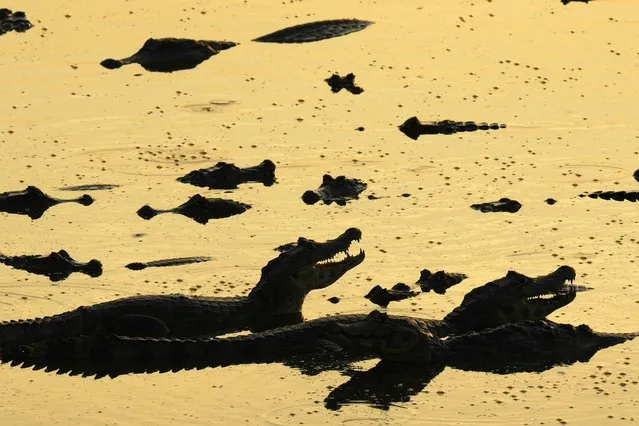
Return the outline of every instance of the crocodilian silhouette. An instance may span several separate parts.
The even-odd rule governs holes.
[[[431,380],[447,367],[465,370],[507,374],[519,372],[541,372],[556,366],[588,361],[598,350],[638,337],[639,333],[599,333],[584,325],[575,326],[543,320],[507,324],[496,328],[441,339],[433,336],[411,317],[392,317],[375,311],[360,321],[342,323],[326,318],[321,327],[309,327],[304,323],[260,333],[229,338],[197,339],[162,339],[109,336],[82,336],[53,341],[44,341],[2,351],[2,362],[65,374],[101,377],[135,373],[165,372],[254,363],[282,363],[308,373],[336,369],[351,373],[350,379],[330,392],[325,401],[326,408],[334,410],[347,403],[365,403],[380,409],[387,409],[394,403],[405,402],[426,387]],[[353,371],[349,363],[370,358],[382,358],[375,367],[367,371]]]

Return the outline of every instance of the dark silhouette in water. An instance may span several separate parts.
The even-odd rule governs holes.
[[[142,270],[151,267],[163,267],[178,266],[182,265],[195,263],[206,262],[212,260],[212,257],[203,256],[199,257],[191,257],[175,258],[158,260],[154,261],[144,262],[133,262],[124,266],[131,270]]]
[[[116,69],[128,64],[137,63],[148,71],[157,72],[170,72],[195,68],[199,64],[222,51],[234,47],[237,43],[226,41],[198,40],[175,38],[165,38],[157,39],[149,38],[140,50],[131,56],[123,59],[105,59],[99,64],[108,69]]]
[[[94,201],[92,197],[86,194],[76,199],[58,199],[48,196],[35,186],[28,186],[25,190],[0,193],[0,212],[5,212],[13,214],[18,214],[27,215],[34,220],[40,218],[47,209],[61,203],[78,203],[85,206],[91,205]]]
[[[10,9],[4,8],[0,8],[0,35],[4,34],[11,31],[24,32],[33,27],[31,23],[26,17],[25,13],[21,11],[12,12]]]
[[[231,200],[218,198],[206,198],[196,193],[186,202],[176,208],[164,210],[158,210],[154,209],[148,205],[141,207],[137,212],[138,216],[146,220],[149,220],[159,214],[166,213],[174,213],[183,215],[192,219],[201,224],[206,224],[211,219],[225,218],[243,213],[252,207],[250,205]]]
[[[68,278],[71,273],[76,272],[84,273],[92,277],[99,277],[102,273],[102,264],[98,260],[93,259],[86,263],[78,262],[72,258],[64,249],[57,252],[51,252],[48,256],[35,255],[7,256],[0,254],[0,263],[10,266],[16,269],[24,270],[30,273],[47,276],[52,281],[60,281]]]
[[[249,182],[260,182],[269,187],[275,183],[275,164],[270,160],[266,159],[256,166],[243,168],[238,167],[231,163],[219,162],[210,168],[194,170],[183,176],[177,179],[179,182],[186,183],[200,187],[207,187],[210,189],[235,189],[241,184]]]
[[[260,42],[279,43],[302,43],[318,41],[346,35],[355,32],[363,30],[374,22],[354,19],[338,19],[336,20],[330,20],[307,23],[285,28],[269,34],[254,39],[254,41]]]
[[[484,213],[491,212],[501,212],[516,213],[521,209],[522,205],[518,201],[504,197],[497,201],[474,204],[470,206],[472,209],[477,210]]]
[[[365,90],[360,87],[355,85],[354,81],[355,75],[352,73],[350,73],[343,77],[337,74],[334,74],[330,77],[325,80],[331,88],[332,92],[337,93],[344,89],[355,95],[361,94]]]
[[[342,206],[346,205],[347,201],[354,200],[359,198],[359,194],[367,188],[367,184],[362,180],[354,178],[347,178],[342,175],[335,178],[328,174],[324,174],[322,184],[315,190],[308,190],[301,196],[304,203],[311,205],[316,203],[321,200],[325,204],[329,205],[334,202],[338,205]]]

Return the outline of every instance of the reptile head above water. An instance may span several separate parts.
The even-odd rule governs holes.
[[[509,271],[506,276],[497,280],[490,282],[467,293],[461,304],[445,317],[444,321],[451,323],[460,330],[477,331],[513,322],[543,319],[554,311],[572,302],[576,296],[576,286],[567,283],[572,283],[576,276],[575,270],[568,266],[561,266],[555,271],[547,275],[531,278],[514,271]]]
[[[366,254],[361,249],[357,255],[351,255],[348,250],[352,243],[361,239],[362,233],[358,228],[349,228],[337,238],[323,242],[318,242],[306,238],[300,237],[297,242],[285,245],[277,248],[283,252],[276,258],[270,261],[262,270],[260,281],[252,291],[249,297],[275,302],[292,299],[299,301],[300,307],[306,295],[312,290],[326,288],[335,282],[347,272],[363,262]]]

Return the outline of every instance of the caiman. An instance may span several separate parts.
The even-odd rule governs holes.
[[[66,250],[60,250],[57,252],[51,252],[48,256],[36,255],[8,256],[0,254],[0,263],[10,266],[16,269],[24,270],[30,273],[47,276],[53,282],[64,280],[69,277],[71,273],[78,272],[83,273],[92,277],[99,277],[102,273],[102,263],[96,259],[92,259],[87,262],[79,262],[72,258]]]
[[[0,35],[4,34],[11,31],[24,32],[33,27],[32,23],[27,19],[25,13],[21,11],[12,12],[12,10],[5,8],[0,8]]]
[[[59,199],[51,197],[35,186],[28,186],[25,190],[0,193],[0,212],[4,212],[14,214],[28,215],[33,220],[38,219],[43,215],[45,211],[54,206],[61,203],[78,203],[85,206],[91,205],[95,200],[89,195],[84,193],[81,197],[73,199]]]
[[[136,53],[129,57],[120,59],[111,58],[103,60],[100,64],[107,69],[117,69],[125,65],[136,63],[142,66],[145,70],[155,72],[171,72],[195,68],[201,63],[224,50],[234,47],[238,43],[227,41],[197,40],[178,38],[165,38],[157,39],[149,38]]]
[[[586,325],[573,326],[568,324],[559,324],[546,320],[506,324],[492,329],[452,337],[444,341],[430,339],[430,345],[420,351],[420,345],[430,338],[413,323],[376,325],[378,346],[383,359],[371,369],[354,372],[347,382],[333,388],[324,401],[326,408],[334,410],[347,403],[366,403],[380,409],[389,409],[393,403],[408,402],[412,396],[418,394],[447,367],[469,371],[485,372],[497,374],[510,374],[522,372],[542,372],[557,366],[589,361],[599,350],[622,343],[637,337],[639,333],[604,333],[596,332]],[[367,343],[363,336],[373,334],[360,325],[359,329],[345,330],[343,340],[351,341],[350,335],[357,334],[360,344]],[[391,359],[398,359],[403,362],[396,362]],[[386,342],[383,348],[381,342]]]
[[[450,120],[430,121],[421,121],[414,115],[399,126],[400,131],[413,140],[417,140],[420,135],[431,135],[440,134],[449,135],[461,132],[473,132],[479,130],[496,130],[505,128],[506,124],[480,122],[468,121],[463,122]]]
[[[368,324],[371,320],[367,314],[352,314],[321,318],[252,334],[225,338],[189,339],[168,339],[164,338],[107,336],[96,334],[38,341],[34,338],[29,346],[2,348],[2,361],[27,366],[46,366],[48,371],[57,370],[62,374],[68,372],[90,376],[116,376],[129,373],[160,372],[248,363],[284,362],[299,356],[318,356],[347,350],[350,356],[358,359],[378,356],[375,346],[395,344],[404,339],[408,345],[418,341],[413,334],[397,333],[386,344],[380,336],[387,328],[379,327],[379,333],[362,337],[372,342],[355,347],[341,336],[343,328],[350,330]],[[575,297],[575,287],[564,283],[575,278],[574,269],[563,265],[553,273],[533,279],[512,270],[503,278],[474,289],[465,296],[461,304],[442,320],[425,319],[395,316],[388,317],[386,323],[391,325],[408,323],[430,339],[466,333],[498,326],[511,322],[542,319],[555,310],[571,302]],[[426,348],[430,348],[430,343],[424,343]]]
[[[260,280],[247,296],[227,297],[192,297],[181,295],[145,295],[122,298],[89,306],[85,306],[60,314],[34,319],[0,322],[0,346],[4,349],[11,346],[49,339],[56,339],[85,334],[116,334],[130,336],[170,337],[190,337],[206,335],[217,335],[245,330],[258,331],[277,326],[297,323],[303,321],[301,309],[306,296],[310,291],[327,287],[334,283],[347,272],[363,262],[365,254],[362,250],[356,255],[350,255],[348,250],[352,242],[361,240],[362,232],[356,228],[350,228],[336,238],[322,243],[300,237],[298,241],[262,268]]]
[[[109,336],[79,336],[53,341],[41,341],[2,352],[2,362],[25,368],[32,367],[65,374],[113,378],[123,374],[165,372],[255,363],[284,363],[293,358],[312,360],[324,354],[350,362],[374,358],[387,362],[413,365],[440,366],[439,372],[446,366],[470,371],[485,371],[504,374],[522,371],[543,371],[556,365],[588,361],[598,350],[634,339],[639,333],[599,333],[584,325],[558,324],[548,320],[526,321],[442,339],[435,337],[420,319],[408,317],[391,317],[377,310],[356,320],[346,320],[342,317],[329,317],[292,326],[278,328],[264,332],[227,338],[200,339],[196,340]]]

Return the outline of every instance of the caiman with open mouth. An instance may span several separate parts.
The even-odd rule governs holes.
[[[211,336],[246,330],[257,331],[303,321],[302,304],[310,291],[327,287],[334,283],[347,272],[363,262],[365,255],[363,251],[351,256],[348,251],[352,243],[361,239],[362,233],[358,228],[350,228],[336,238],[322,243],[300,237],[297,243],[287,245],[285,250],[262,269],[260,280],[248,296],[226,297],[192,297],[181,295],[148,295],[128,297],[79,308],[60,314],[42,318],[14,321],[0,322],[0,346],[4,350],[12,346],[82,335],[105,335],[114,334],[128,336],[163,337],[188,337]],[[335,260],[338,255],[342,260]]]
[[[426,357],[441,338],[487,329],[510,323],[542,319],[555,310],[574,300],[576,287],[565,283],[575,279],[575,271],[571,267],[563,266],[548,275],[533,278],[511,271],[504,277],[472,290],[456,308],[442,320],[437,320],[397,316],[384,316],[385,321],[375,320],[375,327],[370,327],[372,319],[366,314],[355,314],[327,317],[247,335],[219,338],[198,339],[106,336],[98,334],[46,340],[3,350],[2,361],[25,367],[34,366],[53,371],[99,377],[107,376],[114,377],[124,374],[174,371],[250,363],[290,362],[299,357],[318,360],[327,355],[345,352],[350,360],[381,357],[395,360],[419,356]],[[287,297],[280,290],[269,291],[268,285],[261,288],[259,284],[255,291],[263,291],[271,297]],[[402,332],[407,324],[419,332]],[[396,348],[405,346],[413,349],[405,353]],[[304,245],[306,240],[301,240],[300,245]]]

